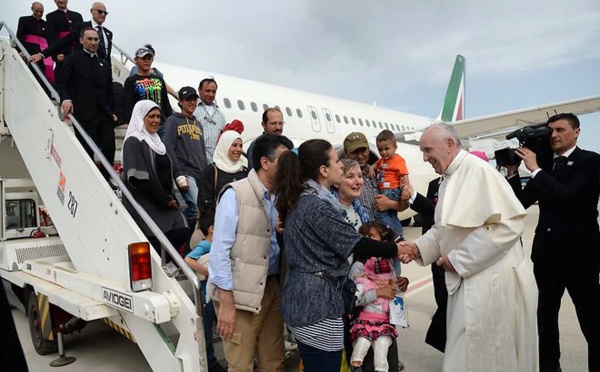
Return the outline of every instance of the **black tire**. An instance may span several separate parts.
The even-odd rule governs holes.
[[[27,311],[30,333],[33,345],[36,351],[40,355],[45,355],[58,352],[58,344],[56,340],[49,340],[43,336],[41,320],[41,312],[38,303],[38,296],[32,291],[29,296],[27,308]],[[46,321],[50,322],[50,318]]]

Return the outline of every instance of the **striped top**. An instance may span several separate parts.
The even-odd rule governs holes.
[[[296,339],[305,344],[324,351],[333,352],[341,350],[344,348],[344,329],[343,320],[342,317],[334,319],[326,319],[311,325],[297,327],[287,326]]]
[[[221,131],[226,124],[226,120],[223,114],[219,109],[215,102],[212,107],[207,110],[208,105],[200,102],[193,115],[200,121],[203,130],[202,133],[204,138],[206,154],[208,164],[213,163],[213,158],[217,141]]]

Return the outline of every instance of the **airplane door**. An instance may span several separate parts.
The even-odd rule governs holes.
[[[335,131],[335,127],[331,113],[328,108],[322,108],[323,115],[325,119],[327,133],[334,133]]]
[[[308,110],[310,114],[310,118],[312,126],[313,131],[316,132],[320,132],[321,130],[321,123],[316,109],[312,106],[308,106]]]

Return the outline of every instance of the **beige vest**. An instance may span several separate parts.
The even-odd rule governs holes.
[[[269,261],[270,239],[272,226],[269,217],[264,208],[264,190],[255,170],[251,170],[246,178],[232,183],[224,187],[221,194],[229,187],[233,188],[236,194],[239,217],[237,227],[236,239],[230,253],[231,265],[233,277],[233,295],[236,308],[257,313],[261,310],[261,302],[266,284]],[[207,291],[213,298],[218,301],[218,292],[208,286]]]

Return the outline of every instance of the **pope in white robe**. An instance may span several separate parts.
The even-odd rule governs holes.
[[[429,161],[437,172],[444,175],[434,216],[435,226],[411,245],[421,254],[416,260],[421,266],[437,262],[446,269],[445,279],[448,291],[447,330],[446,347],[442,371],[500,372],[515,371],[525,372],[538,371],[538,353],[536,315],[538,293],[531,260],[525,256],[521,241],[526,213],[507,182],[492,166],[462,149],[455,130],[446,124],[440,123],[431,126],[424,132],[420,142],[425,162]]]

